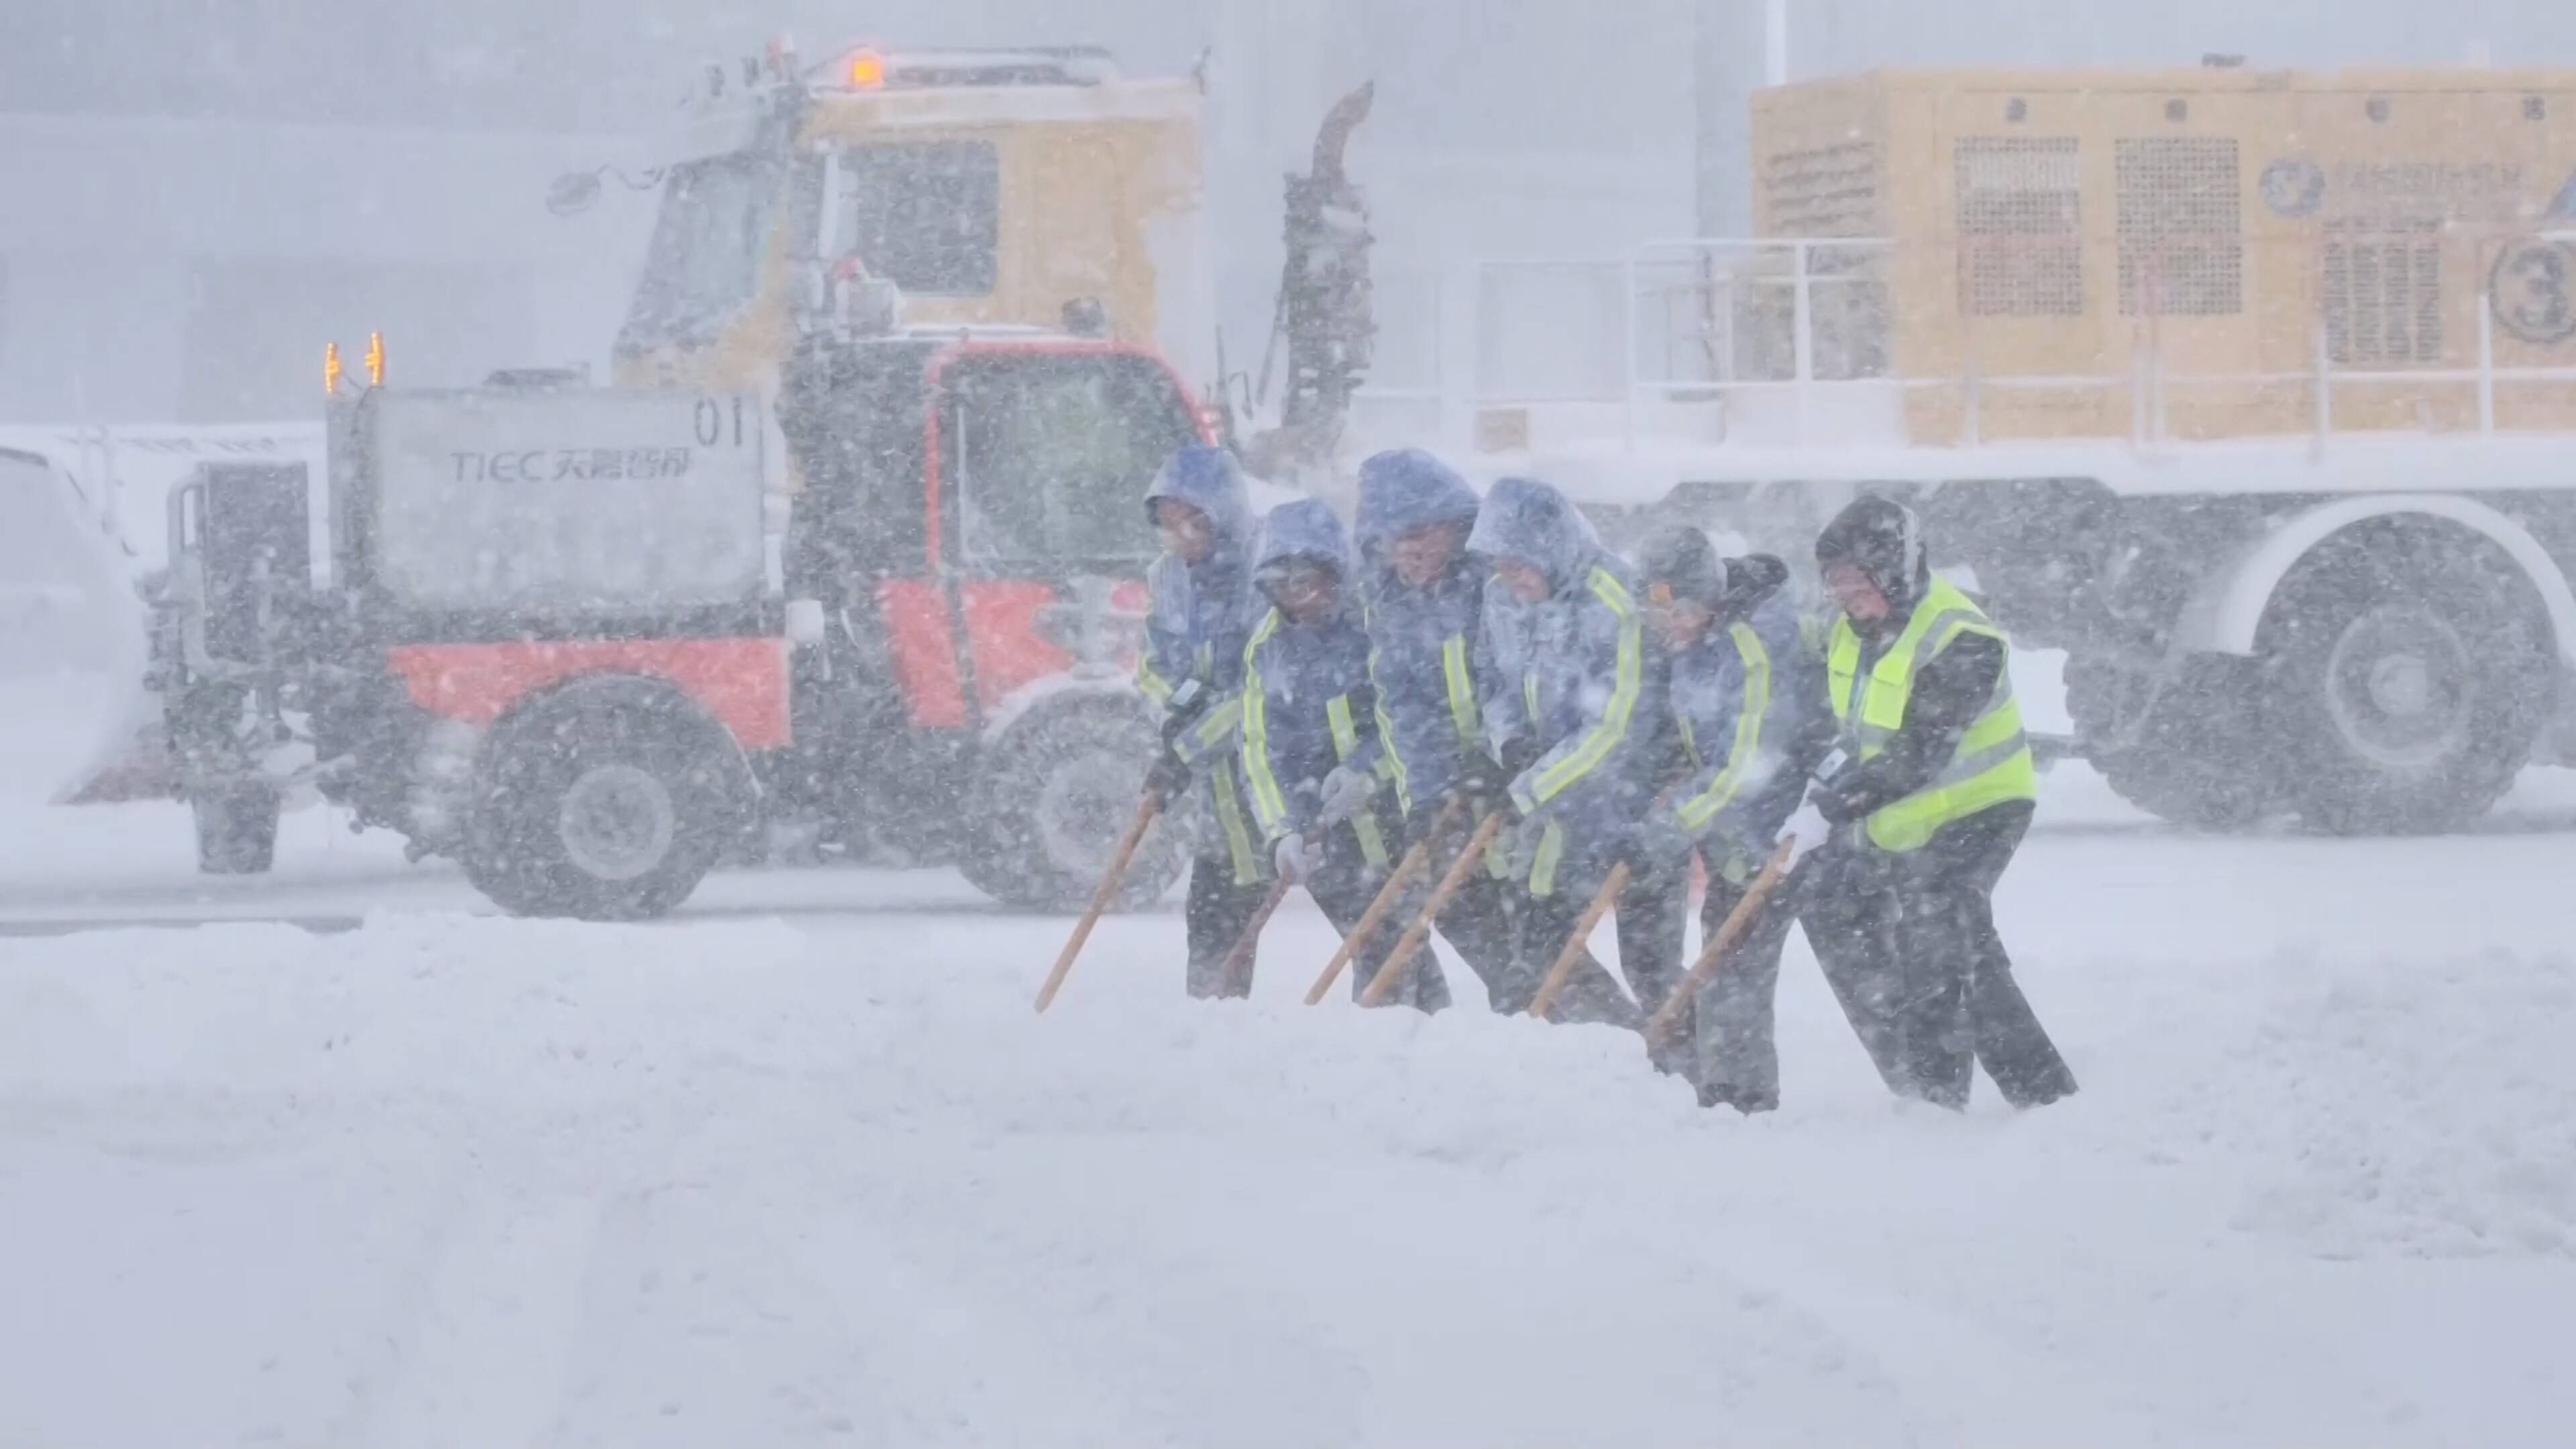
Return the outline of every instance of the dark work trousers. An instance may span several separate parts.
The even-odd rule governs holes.
[[[1974,1065],[1981,1061],[2009,1103],[2023,1108],[2049,1103],[2076,1091],[2075,1080],[2020,990],[1992,918],[1991,894],[2030,823],[2032,805],[2011,801],[1945,826],[1917,851],[1884,852],[1841,833],[1810,862],[1797,884],[1803,925],[1839,1001],[1891,1091],[1960,1109],[1969,1101]]]
[[[1239,885],[1229,856],[1222,850],[1195,855],[1191,864],[1185,916],[1188,958],[1186,981],[1188,994],[1195,998],[1248,995],[1251,963],[1247,962],[1239,980],[1231,983],[1223,979],[1225,960],[1265,898],[1272,883],[1266,878]]]
[[[1333,827],[1325,837],[1322,856],[1306,885],[1309,893],[1338,932],[1347,937],[1367,911],[1387,879],[1388,871],[1368,863],[1356,832],[1346,824]],[[1380,1006],[1409,1005],[1430,1014],[1453,1004],[1445,976],[1427,940],[1416,950]],[[1412,894],[1416,912],[1425,896],[1418,892],[1400,893],[1398,903],[1378,924],[1364,948],[1356,953],[1348,969],[1353,1000],[1360,1001],[1413,918],[1402,908],[1404,895]]]
[[[1535,896],[1517,884],[1508,887],[1509,913],[1512,923],[1510,964],[1494,1003],[1497,1012],[1525,1012],[1533,1002],[1546,976],[1604,881],[1604,865],[1583,860],[1570,850],[1549,895]],[[1555,1006],[1551,1019],[1565,1023],[1606,1023],[1634,1030],[1643,1026],[1644,1017],[1588,947],[1582,951]]]
[[[1731,1104],[1746,1112],[1770,1110],[1778,1105],[1778,1070],[1773,1025],[1781,953],[1797,912],[1784,887],[1777,891],[1679,1014],[1654,1061],[1658,1069],[1683,1075],[1694,1082],[1703,1105]],[[1683,953],[1691,856],[1638,878],[1619,901],[1620,955],[1631,985],[1651,1019],[1689,968]],[[1711,941],[1746,893],[1752,875],[1739,883],[1726,880],[1722,866],[1710,872],[1701,910],[1702,942]]]
[[[1435,920],[1436,929],[1483,983],[1499,1011],[1511,961],[1512,937],[1509,888],[1481,865],[1472,869]],[[1374,948],[1387,951],[1421,911],[1474,829],[1461,811],[1461,817],[1431,843],[1426,862],[1405,889],[1380,928]],[[1427,945],[1408,970],[1413,977],[1440,976],[1440,967]],[[1451,999],[1443,976],[1436,992],[1443,1005]],[[1354,987],[1364,990],[1364,977]]]

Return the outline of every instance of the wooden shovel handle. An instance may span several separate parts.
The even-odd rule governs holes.
[[[1605,881],[1577,922],[1528,1008],[1528,1016],[1541,1019],[1547,1018],[1568,981],[1576,964],[1584,957],[1589,937],[1628,883],[1629,867],[1622,861],[1614,865]]]
[[[1105,871],[1097,891],[1054,964],[1037,997],[1034,1007],[1043,1014],[1057,995],[1101,914],[1116,896],[1135,853],[1162,804],[1159,795],[1149,792],[1139,804],[1138,811]]]
[[[1784,842],[1767,863],[1699,955],[1688,972],[1646,1027],[1645,1038],[1650,1047],[1658,1046],[1669,1035],[1685,1004],[1691,1001],[1722,958],[1745,933],[1789,869],[1793,848]]]
[[[1486,849],[1504,821],[1500,810],[1485,815],[1422,909],[1398,941],[1362,994],[1361,1005],[1371,1007],[1383,1004],[1414,952],[1420,949],[1437,916],[1475,868],[1481,865]]]
[[[1444,805],[1431,830],[1410,847],[1366,911],[1334,953],[1304,999],[1309,1007],[1320,1003],[1356,953],[1365,948],[1401,896],[1402,888],[1427,865],[1431,842],[1446,831],[1463,804],[1454,794]]]

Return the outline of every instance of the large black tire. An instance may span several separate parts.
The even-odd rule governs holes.
[[[1024,713],[982,756],[973,794],[976,812],[958,865],[971,884],[1008,906],[1050,912],[1079,910],[1089,903],[1119,839],[1132,822],[1148,767],[1158,747],[1157,733],[1138,701],[1125,695],[1067,695]],[[1136,910],[1160,899],[1182,873],[1187,832],[1183,821],[1157,820],[1132,862],[1115,905]]]
[[[683,696],[647,681],[615,678],[585,680],[525,703],[497,726],[478,752],[471,813],[460,858],[470,882],[512,914],[601,920],[658,918],[685,900],[743,829],[748,813],[747,782],[739,753],[723,729]]]
[[[271,870],[282,802],[276,791],[265,783],[241,783],[189,791],[189,803],[195,828],[198,867],[201,873],[223,875],[261,874]]]
[[[2259,643],[2270,675],[2268,734],[2286,793],[2307,828],[2343,835],[2425,833],[2456,829],[2483,814],[2511,785],[2554,707],[2557,672],[2548,621],[2535,589],[2508,557],[2488,543],[2441,523],[2383,520],[2350,528],[2321,544],[2285,579],[2266,612]]]
[[[2170,822],[2193,830],[2239,832],[2284,809],[2279,782],[2267,756],[2262,719],[2263,675],[2257,660],[2210,655],[2186,658],[2176,676],[2154,691],[2145,675],[2106,664],[2070,661],[2066,676],[2069,711],[2087,744],[2086,756],[2121,798]]]

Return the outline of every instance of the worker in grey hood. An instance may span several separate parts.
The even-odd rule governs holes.
[[[1591,526],[1555,488],[1531,479],[1503,479],[1489,491],[1467,546],[1490,561],[1495,577],[1488,591],[1489,629],[1497,668],[1493,691],[1482,701],[1485,729],[1509,779],[1504,792],[1510,823],[1506,871],[1515,893],[1510,1000],[1525,1008],[1648,801],[1651,770],[1638,711],[1647,684],[1642,619],[1625,565],[1603,548]],[[1636,1007],[1588,954],[1561,1001],[1563,1018],[1640,1023]]]
[[[1188,886],[1189,989],[1194,997],[1217,994],[1221,964],[1235,941],[1228,924],[1246,919],[1267,889],[1267,865],[1245,803],[1238,751],[1244,650],[1254,618],[1252,563],[1258,532],[1245,477],[1232,455],[1220,447],[1193,445],[1178,450],[1157,473],[1144,503],[1165,547],[1148,571],[1149,607],[1137,678],[1139,689],[1163,711],[1162,748],[1147,783],[1172,814],[1187,799],[1196,838]]]

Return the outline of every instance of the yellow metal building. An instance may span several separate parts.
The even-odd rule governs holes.
[[[1942,445],[2017,438],[2150,437],[2189,440],[2329,431],[2576,427],[2576,72],[2469,69],[2314,73],[2213,67],[2126,71],[1895,70],[1769,89],[1754,98],[1755,216],[1765,239],[1874,238],[1881,244],[1768,249],[1758,269],[1782,281],[1804,266],[1810,378],[1887,378],[1902,386],[1908,441]]]

